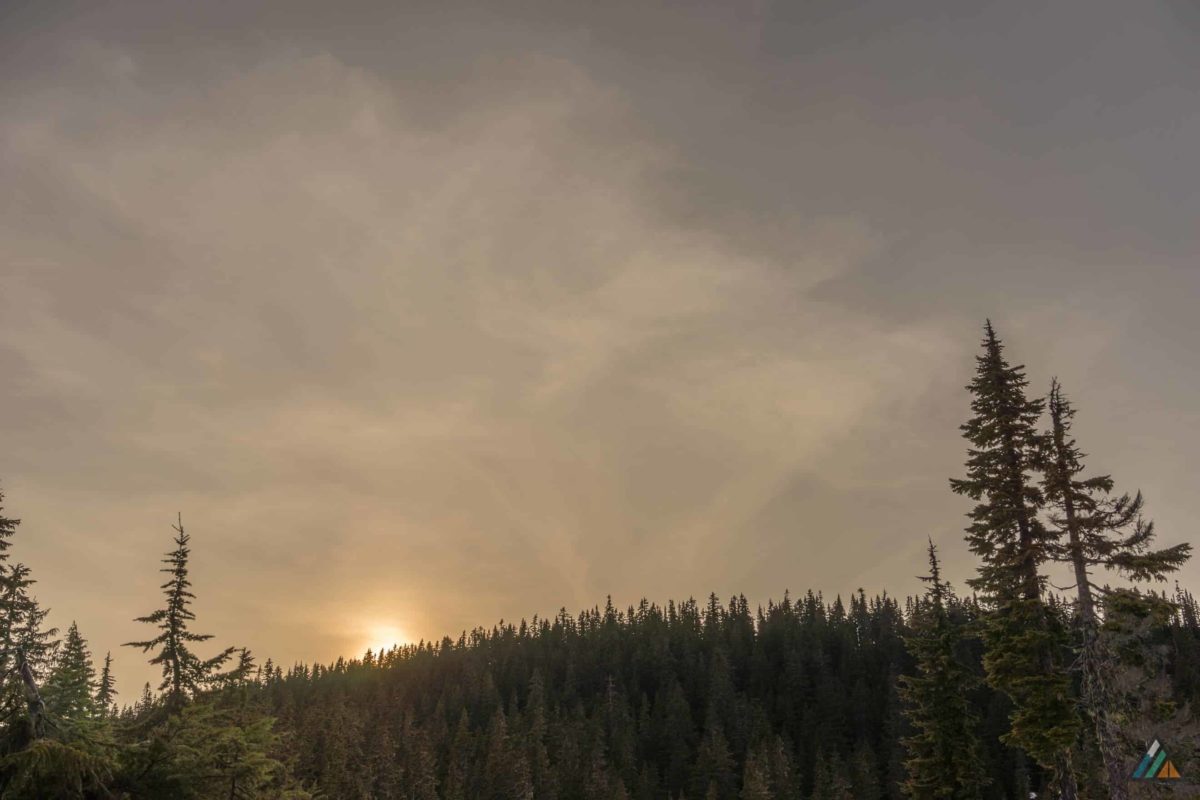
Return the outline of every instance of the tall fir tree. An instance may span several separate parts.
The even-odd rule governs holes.
[[[915,631],[906,642],[916,661],[916,675],[901,677],[901,693],[906,705],[906,714],[916,733],[903,741],[907,751],[905,793],[916,800],[979,800],[988,781],[978,733],[979,718],[972,706],[970,694],[978,682],[973,670],[962,659],[964,629],[951,616],[949,605],[953,598],[950,588],[943,582],[935,546],[930,540],[928,549],[930,574],[922,579],[928,586],[923,603],[914,615]]]
[[[811,800],[856,800],[853,794],[853,788],[840,759],[837,753],[834,751],[829,753],[818,752],[814,768],[813,789],[810,796]]]
[[[110,652],[105,654],[105,659],[101,670],[97,685],[95,697],[95,704],[100,714],[112,717],[115,713],[115,699],[116,695],[115,682],[111,667],[112,660]]]
[[[0,796],[17,800],[51,797],[105,797],[113,764],[106,748],[80,735],[92,720],[87,717],[91,698],[75,694],[75,679],[56,685],[53,680],[71,674],[86,684],[86,646],[74,625],[65,651],[58,653],[57,629],[45,627],[48,610],[41,608],[31,591],[34,582],[25,564],[8,565],[8,551],[19,521],[0,515],[0,682],[0,714],[6,722],[0,736]],[[49,686],[38,685],[58,661]],[[47,696],[55,711],[48,709]]]
[[[1043,566],[1056,539],[1037,517],[1045,499],[1030,474],[1037,461],[1039,434],[1036,426],[1043,410],[1042,401],[1026,397],[1028,382],[1022,365],[1011,366],[1004,357],[1003,346],[988,320],[974,380],[968,385],[973,416],[960,428],[969,443],[966,478],[950,480],[952,490],[977,502],[968,515],[967,542],[980,561],[977,577],[970,582],[990,605],[983,636],[986,648],[984,661],[989,683],[1010,697],[1014,706],[1006,742],[1020,746],[1044,766],[1054,770],[1059,792],[1065,800],[1074,800],[1077,793],[1069,755],[1080,725],[1071,691],[1070,677],[1062,663],[1067,634],[1043,602]]]
[[[135,710],[137,715],[149,714],[155,706],[156,700],[149,682],[146,682],[138,699],[135,704]]]
[[[1050,551],[1051,557],[1070,566],[1073,573],[1083,707],[1093,723],[1109,792],[1113,800],[1129,798],[1128,762],[1139,746],[1130,746],[1117,721],[1123,717],[1121,693],[1114,687],[1118,654],[1102,632],[1096,598],[1110,593],[1091,576],[1094,568],[1117,573],[1131,582],[1163,581],[1191,557],[1189,543],[1153,550],[1154,525],[1143,518],[1144,502],[1142,493],[1114,495],[1114,479],[1109,475],[1085,476],[1085,456],[1071,433],[1075,410],[1054,378],[1047,399],[1050,427],[1040,440],[1039,456],[1043,493],[1054,512],[1049,519],[1059,539]],[[1124,592],[1121,602],[1126,605],[1139,595]],[[1121,620],[1135,617],[1126,608]],[[1115,614],[1109,628],[1117,623]]]
[[[44,685],[42,691],[49,712],[57,725],[67,725],[84,730],[90,728],[98,716],[94,695],[97,687],[96,674],[89,649],[74,620],[68,629],[54,667]]]
[[[1155,534],[1153,523],[1144,518],[1144,500],[1141,493],[1113,495],[1114,481],[1110,475],[1083,476],[1085,455],[1079,448],[1072,434],[1073,419],[1076,412],[1056,379],[1052,381],[1047,403],[1051,428],[1040,440],[1039,462],[1043,475],[1043,493],[1057,513],[1050,518],[1056,532],[1050,553],[1052,557],[1071,566],[1077,583],[1078,611],[1082,619],[1094,622],[1096,618],[1095,594],[1107,591],[1092,579],[1091,570],[1096,567],[1117,573],[1131,582],[1164,581],[1190,558],[1191,544],[1184,543],[1161,549],[1151,549]]]
[[[17,667],[18,661],[23,658],[37,674],[44,673],[49,666],[57,645],[57,629],[44,626],[48,610],[42,609],[30,591],[35,581],[31,578],[29,568],[19,563],[9,565],[9,550],[21,520],[3,516],[4,493],[0,490],[0,676],[4,676],[2,685],[7,690],[14,688],[15,682],[8,679]]]
[[[6,720],[23,719],[26,723],[11,727],[6,733],[9,748],[18,750],[31,740],[41,738],[45,733],[45,704],[37,685],[48,672],[59,645],[56,628],[44,626],[49,609],[43,609],[30,591],[34,583],[27,566],[17,563],[7,570],[0,598],[0,663],[5,679],[0,688],[0,712]]]
[[[15,518],[11,518],[4,516],[4,492],[0,488],[0,570],[6,565],[9,557],[8,552],[12,544],[12,540],[20,523],[20,519]]]
[[[749,753],[746,759],[743,771],[742,784],[738,800],[773,800],[770,783],[769,766],[765,757],[761,752],[756,750]]]
[[[162,668],[163,679],[158,689],[164,693],[166,707],[173,712],[182,708],[190,697],[211,685],[219,670],[233,655],[235,648],[229,647],[210,659],[200,659],[188,645],[213,639],[211,634],[197,634],[188,629],[195,616],[189,608],[195,596],[190,590],[191,584],[188,578],[189,535],[184,531],[180,516],[173,528],[177,532],[174,538],[175,548],[162,560],[166,566],[160,570],[171,577],[161,586],[166,600],[166,606],[134,621],[156,626],[160,633],[152,639],[126,643],[125,646],[140,648],[143,652],[158,649],[149,662]]]

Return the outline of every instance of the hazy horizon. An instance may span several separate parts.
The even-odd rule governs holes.
[[[917,592],[929,535],[959,588],[975,567],[961,535],[969,502],[950,493],[946,479],[962,474],[967,392],[985,316],[1041,394],[1056,375],[1079,408],[1076,431],[1092,472],[1112,472],[1120,491],[1143,490],[1164,545],[1192,539],[1199,367],[1200,219],[1200,11],[1185,3],[1068,2],[1039,10],[926,3],[550,4],[520,0],[500,10],[487,3],[114,3],[4,3],[0,13],[0,334],[0,480],[7,516],[22,517],[12,557],[29,565],[56,626],[76,620],[99,660],[110,649],[125,699],[158,673],[123,642],[145,637],[134,619],[159,605],[159,563],[178,511],[192,538],[197,630],[285,665],[359,654],[381,638],[438,639],[480,625],[602,605],[744,593],[753,604],[794,593]],[[1189,564],[1179,581],[1197,589],[1200,565]]]

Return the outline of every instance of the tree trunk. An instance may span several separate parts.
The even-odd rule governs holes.
[[[1084,644],[1081,656],[1083,675],[1082,687],[1085,702],[1095,725],[1098,747],[1101,753],[1105,779],[1111,800],[1130,800],[1128,766],[1124,761],[1119,730],[1109,713],[1109,701],[1113,698],[1104,678],[1109,665],[1095,627],[1084,628]]]
[[[1058,787],[1060,800],[1078,800],[1078,789],[1071,762],[1069,753],[1064,752],[1056,759],[1055,772],[1055,782]]]
[[[1109,695],[1104,678],[1105,663],[1099,640],[1098,622],[1080,534],[1080,526],[1071,491],[1070,478],[1065,453],[1066,449],[1065,432],[1059,404],[1052,400],[1050,407],[1056,463],[1059,474],[1066,483],[1062,488],[1064,517],[1076,587],[1083,642],[1080,657],[1082,676],[1082,692],[1085,709],[1093,721],[1111,800],[1129,800],[1128,778],[1121,749],[1119,732],[1109,713]]]
[[[43,738],[45,734],[45,716],[46,706],[38,687],[32,670],[25,657],[23,649],[18,651],[18,671],[23,683],[29,719],[31,735],[33,739]]]

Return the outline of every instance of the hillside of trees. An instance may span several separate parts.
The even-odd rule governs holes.
[[[937,549],[929,542],[924,594],[902,600],[863,592],[831,599],[811,592],[751,608],[744,597],[600,608],[478,629],[462,635],[324,664],[278,665],[240,648],[215,646],[191,612],[190,537],[179,519],[163,565],[162,597],[147,598],[146,639],[129,643],[163,671],[160,684],[117,695],[109,658],[98,659],[74,623],[64,632],[48,627],[28,568],[14,559],[20,520],[0,516],[0,798],[402,798],[416,800],[848,800],[917,799],[1200,797],[1200,725],[1200,607],[1171,576],[1190,556],[1189,544],[1160,547],[1140,493],[1119,491],[1110,476],[1091,474],[1070,429],[1075,410],[1057,381],[1037,397],[988,323],[971,384],[965,467],[948,488],[972,500],[965,539],[979,566],[966,587],[951,587],[942,577]],[[1129,781],[1133,768],[1152,739],[1161,739],[1181,780]],[[1051,569],[1074,575],[1073,585],[1056,590],[1045,579]]]

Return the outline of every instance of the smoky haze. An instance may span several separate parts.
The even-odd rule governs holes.
[[[974,567],[961,536],[968,504],[946,486],[962,470],[968,382],[983,320],[989,315],[1040,393],[1057,374],[1079,409],[1076,432],[1094,470],[1112,472],[1120,489],[1142,489],[1166,545],[1193,538],[1197,449],[1200,135],[1200,15],[1187,3],[1088,1],[1036,8],[960,3],[465,4],[9,3],[0,8],[0,472],[8,514],[23,518],[13,556],[31,566],[56,625],[76,619],[95,652],[111,650],[126,698],[155,673],[120,643],[144,636],[132,619],[158,605],[158,562],[178,510],[193,540],[198,629],[286,664],[361,652],[385,634],[416,640],[566,607],[743,592],[755,603],[791,590],[914,592],[931,535],[959,586]]]

